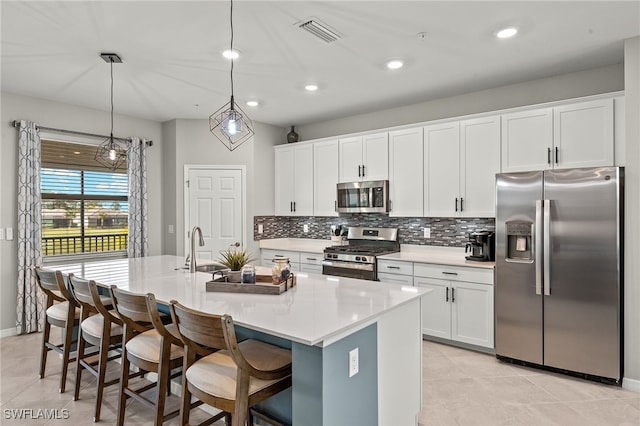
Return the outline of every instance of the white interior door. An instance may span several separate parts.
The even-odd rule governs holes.
[[[185,246],[185,252],[190,252],[190,232],[194,226],[199,226],[203,234],[205,245],[201,247],[196,239],[196,257],[200,259],[218,259],[220,251],[235,245],[244,246],[244,199],[243,170],[239,168],[205,168],[187,167],[187,178],[186,197],[188,214],[185,214],[186,235]]]

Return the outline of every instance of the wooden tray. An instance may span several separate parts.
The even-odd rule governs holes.
[[[296,285],[296,278],[294,274],[290,274],[289,278],[284,282],[278,285],[273,285],[271,282],[271,275],[268,276],[268,282],[260,281],[262,279],[267,276],[257,275],[255,284],[250,284],[232,283],[226,282],[224,277],[218,278],[214,280],[206,282],[206,291],[217,292],[245,293],[256,294],[271,294],[278,295],[286,291]]]

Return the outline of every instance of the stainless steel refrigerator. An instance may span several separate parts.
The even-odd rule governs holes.
[[[500,174],[496,176],[496,198],[497,206],[496,231],[495,340],[497,356],[613,380],[618,383],[622,377],[623,218],[624,168],[606,167]]]

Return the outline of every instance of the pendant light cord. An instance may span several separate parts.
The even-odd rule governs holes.
[[[111,58],[110,63],[110,68],[111,86],[110,90],[111,110],[111,129],[110,133],[111,137],[111,142],[113,145],[113,115],[114,111],[113,92],[114,83],[113,78],[113,58]]]
[[[231,88],[231,109],[234,110],[234,87],[233,74],[234,66],[233,51],[234,53],[233,46],[234,37],[233,18],[233,0],[230,0],[230,20],[231,40],[231,44],[230,48],[232,56],[231,59],[231,70],[230,74]]]

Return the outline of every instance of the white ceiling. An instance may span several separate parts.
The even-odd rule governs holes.
[[[465,2],[453,1],[234,1],[235,46],[243,55],[234,63],[235,98],[253,120],[280,126],[301,125],[353,114],[379,110],[543,77],[623,62],[623,40],[640,34],[640,1]],[[221,51],[229,46],[229,1],[40,1],[1,1],[2,33],[2,91],[109,111],[109,65],[99,57],[99,52],[115,52],[123,58],[123,63],[114,65],[114,100],[116,113],[159,121],[177,118],[204,119],[230,99],[229,61],[222,58]],[[336,29],[344,38],[328,45],[294,25],[312,16]],[[510,24],[519,27],[520,33],[511,40],[497,40],[492,33]],[[403,58],[406,66],[393,72],[384,68],[384,61],[390,58]],[[303,85],[314,81],[321,87],[317,93],[304,92]],[[262,102],[259,108],[245,107],[244,102],[251,97]],[[417,37],[419,31],[428,34],[424,39]]]

